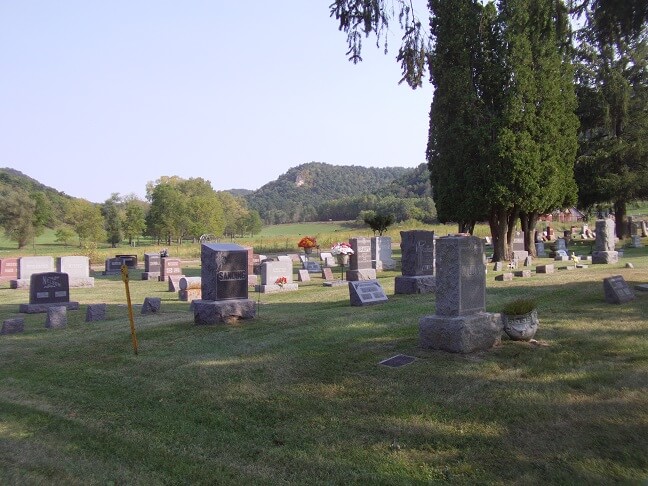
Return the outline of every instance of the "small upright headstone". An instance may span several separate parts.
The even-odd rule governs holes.
[[[435,236],[433,231],[415,230],[413,231],[401,231],[402,269],[402,276],[395,277],[395,294],[431,293],[435,291]]]
[[[607,219],[596,221],[596,237],[594,250],[592,253],[592,264],[610,264],[618,262],[619,254],[615,249],[615,223],[612,219],[608,218]]]
[[[493,270],[496,271],[503,271],[504,269],[504,262],[500,261],[496,261],[498,262],[495,262]]]
[[[47,309],[47,316],[45,324],[45,327],[49,329],[54,329],[65,328],[67,325],[67,308],[64,306],[52,306]]]
[[[483,240],[473,236],[447,236],[436,241],[436,314],[422,317],[419,322],[419,334],[422,347],[464,353],[487,349],[499,342],[503,326],[500,314],[485,313],[485,270]]]
[[[183,277],[182,275],[169,275],[167,278],[168,287],[168,291],[171,292],[176,292],[181,289],[180,288],[180,282]]]
[[[554,273],[555,269],[554,265],[552,264],[547,264],[543,265],[538,265],[536,268],[536,273],[542,273],[549,274]]]
[[[363,306],[377,304],[387,302],[387,297],[383,289],[377,280],[366,280],[362,281],[349,281],[348,283],[350,298],[350,302],[352,306]]]
[[[320,257],[323,263],[323,266],[328,267],[333,267],[337,265],[337,262],[335,257],[333,257],[332,253],[328,252],[320,252]]]
[[[324,267],[322,270],[322,278],[325,280],[329,281],[334,279],[333,273],[331,268],[328,267]]]
[[[641,237],[640,236],[635,234],[631,236],[631,246],[634,248],[639,248],[643,247],[643,245],[641,241]]]
[[[240,319],[250,319],[255,317],[256,309],[254,301],[248,298],[248,252],[246,248],[235,244],[216,244],[206,243],[201,245],[201,273],[202,299],[194,300],[192,304],[195,324],[214,324],[234,321]]]
[[[303,269],[299,269],[298,272],[298,281],[301,282],[307,282],[311,280],[310,278],[310,274],[307,270]]]
[[[102,321],[106,319],[106,314],[107,306],[104,302],[99,304],[88,304],[86,312],[85,322],[89,322]]]
[[[603,279],[603,285],[606,302],[613,304],[621,304],[635,299],[635,295],[621,275],[617,275]]]
[[[1,335],[20,333],[24,332],[24,319],[21,317],[17,317],[15,318],[11,318],[4,320],[0,332]]]
[[[371,242],[370,238],[362,237],[356,237],[349,240],[350,245],[354,253],[350,255],[349,269],[346,273],[346,279],[349,281],[372,280],[376,279],[376,271],[373,267],[372,263],[371,248]]]
[[[513,252],[520,251],[525,251],[524,234],[524,232],[518,231],[516,231],[512,239],[512,250]]]
[[[142,306],[141,314],[151,314],[159,312],[161,308],[161,298],[153,297],[146,297]]]

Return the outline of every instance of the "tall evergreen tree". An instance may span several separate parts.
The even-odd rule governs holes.
[[[602,204],[612,204],[615,214],[617,236],[622,237],[626,234],[625,216],[628,202],[648,197],[648,84],[648,34],[645,28],[628,42],[601,44],[593,28],[585,28],[579,33],[577,82],[579,101],[578,113],[581,120],[580,149],[576,170],[579,189],[579,205],[585,209]]]

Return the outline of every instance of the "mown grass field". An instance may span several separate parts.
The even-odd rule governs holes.
[[[378,274],[390,301],[382,305],[350,308],[347,288],[325,288],[317,277],[296,292],[249,296],[258,301],[258,317],[235,325],[195,326],[187,303],[179,302],[163,283],[138,280],[138,272],[130,276],[133,302],[140,304],[146,296],[162,297],[162,313],[144,317],[135,309],[140,355],[132,355],[124,287],[119,277],[98,277],[94,289],[71,289],[71,298],[82,303],[79,311],[69,311],[67,329],[45,330],[45,315],[27,315],[25,333],[0,337],[0,484],[446,484],[646,484],[648,476],[648,295],[637,292],[636,300],[619,306],[604,303],[602,278],[621,274],[630,285],[648,282],[648,248],[626,249],[622,262],[497,283],[491,270],[487,276],[487,311],[496,312],[513,297],[532,296],[539,302],[540,327],[534,344],[506,340],[492,350],[463,356],[418,347],[418,318],[434,312],[434,295],[393,295],[395,271]],[[0,287],[0,320],[17,315],[18,304],[28,301],[28,292]],[[86,304],[108,302],[108,321],[84,323]],[[396,370],[377,363],[398,353],[417,357],[416,362]],[[196,264],[184,273],[199,275]]]

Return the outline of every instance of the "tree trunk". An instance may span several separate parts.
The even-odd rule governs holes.
[[[512,246],[512,242],[513,234],[520,212],[516,205],[507,213],[507,230],[506,235],[507,257],[507,261],[510,257]]]
[[[489,224],[490,228],[494,253],[493,258],[493,262],[508,261],[509,257],[508,247],[506,243],[506,238],[508,226],[508,213],[506,208],[492,208],[489,217]]]
[[[521,226],[524,233],[524,242],[525,250],[533,257],[537,256],[534,236],[539,214],[536,212],[525,213],[527,212],[520,212],[520,218]]]
[[[615,201],[614,206],[615,222],[615,226],[616,236],[620,239],[624,239],[627,235],[626,212],[626,201]]]

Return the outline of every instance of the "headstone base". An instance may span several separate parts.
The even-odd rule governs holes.
[[[121,275],[121,271],[102,271],[102,276],[110,276]]]
[[[498,281],[512,281],[514,276],[513,273],[509,272],[505,272],[505,273],[495,276],[495,280]]]
[[[53,303],[45,304],[47,303],[29,304],[20,304],[19,309],[20,313],[32,314],[39,313],[44,313],[48,312],[48,309],[52,307],[65,307],[69,310],[79,310],[79,302],[59,302],[57,303]]]
[[[501,342],[501,335],[503,328],[501,314],[480,312],[475,314],[457,317],[433,315],[421,317],[419,321],[419,331],[420,345],[424,348],[434,349],[457,353],[470,353],[475,351],[486,350]]]
[[[9,281],[10,287],[12,289],[29,289],[30,285],[30,279],[17,279],[13,280],[13,279]]]
[[[554,273],[555,269],[554,265],[552,264],[548,264],[544,265],[538,265],[536,268],[536,273],[542,273],[549,274]]]
[[[250,299],[233,299],[229,300],[216,301],[198,300],[194,300],[192,303],[194,314],[194,323],[198,325],[206,325],[222,323],[229,323],[237,321],[241,319],[251,319],[255,317],[256,313],[255,302]]]
[[[179,300],[182,301],[190,302],[194,300],[200,300],[202,296],[202,292],[200,288],[196,289],[179,290],[178,293]]]
[[[141,277],[142,280],[158,280],[160,276],[160,272],[142,272]]]
[[[255,286],[255,292],[258,292],[266,294],[270,294],[274,293],[294,291],[298,290],[298,283],[287,283],[282,286],[276,284],[258,285]]]
[[[45,327],[49,329],[56,329],[65,328],[67,325],[67,308],[63,305],[57,305],[51,306],[47,309],[47,316],[45,324]]]
[[[395,294],[417,294],[434,293],[436,288],[435,283],[435,277],[430,275],[424,275],[420,276],[399,276],[395,277]]]
[[[346,273],[346,280],[349,281],[376,280],[376,269],[359,269],[357,270],[348,270]]]
[[[619,255],[618,251],[596,251],[592,253],[592,264],[609,264],[618,263]]]
[[[69,288],[87,288],[95,286],[95,281],[94,277],[70,277],[69,280]]]
[[[345,280],[338,279],[338,280],[325,281],[322,286],[328,287],[347,286],[348,282]]]

